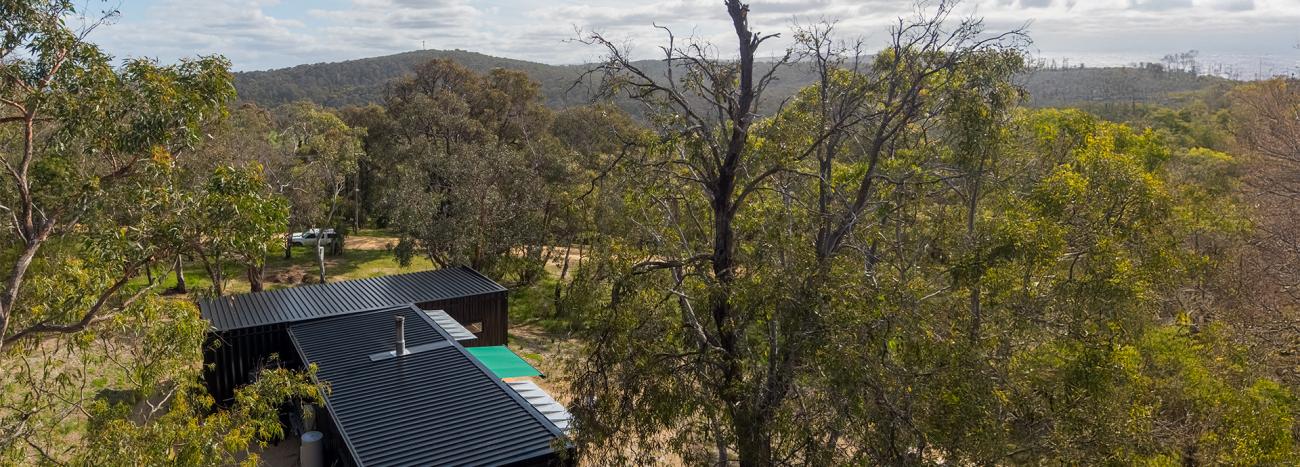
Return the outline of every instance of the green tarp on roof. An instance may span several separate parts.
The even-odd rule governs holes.
[[[472,347],[465,349],[481,362],[493,373],[499,378],[512,378],[519,377],[540,376],[541,373],[505,346],[488,346],[484,347]]]

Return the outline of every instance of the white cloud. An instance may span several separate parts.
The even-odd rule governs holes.
[[[1147,11],[1163,11],[1186,8],[1191,8],[1193,4],[1192,0],[1130,0],[1130,7],[1136,10]]]
[[[627,42],[637,57],[651,58],[665,36],[651,24],[671,27],[679,37],[691,36],[721,44],[730,44],[729,25],[719,0],[667,0],[660,2],[621,0],[573,0],[538,2],[527,0],[342,0],[327,3],[262,0],[205,1],[155,0],[151,5],[130,4],[117,24],[98,31],[94,39],[119,56],[150,56],[168,60],[205,53],[222,53],[231,58],[237,69],[261,69],[389,54],[416,49],[424,42],[428,48],[458,48],[521,59],[553,63],[577,63],[597,58],[599,51],[573,43],[574,28],[598,31],[613,39]],[[955,16],[983,16],[991,29],[1013,28],[1031,20],[1030,33],[1043,53],[1137,53],[1155,59],[1168,52],[1197,48],[1207,53],[1297,52],[1290,46],[1300,41],[1300,0],[965,0]],[[897,17],[915,14],[909,0],[751,0],[750,23],[761,32],[788,32],[793,23],[835,19],[842,37],[863,37],[871,46],[879,45]],[[778,40],[768,50],[775,54],[784,46]]]
[[[1234,11],[1232,12],[1249,11],[1256,8],[1255,0],[1212,0],[1204,2],[1204,3],[1211,8],[1223,11]]]

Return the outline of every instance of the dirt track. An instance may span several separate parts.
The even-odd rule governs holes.
[[[345,247],[350,249],[365,250],[384,250],[392,246],[396,246],[399,240],[395,237],[350,236],[345,239]]]

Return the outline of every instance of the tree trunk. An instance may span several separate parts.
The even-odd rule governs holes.
[[[177,253],[175,261],[175,267],[176,285],[173,290],[178,293],[187,293],[188,291],[185,277],[183,267],[182,255],[178,254]]]
[[[18,299],[19,289],[22,280],[38,249],[48,236],[53,227],[53,221],[46,221],[46,224],[31,242],[29,242],[23,252],[15,262],[10,274],[4,295],[0,297],[0,350],[4,350],[5,338],[15,305]]]
[[[736,0],[730,0],[726,2],[739,44],[739,72],[738,95],[733,108],[729,110],[731,125],[727,143],[716,169],[716,177],[708,182],[714,219],[713,246],[711,261],[714,278],[717,282],[711,297],[711,311],[714,325],[718,333],[723,359],[722,377],[719,388],[720,399],[732,407],[730,421],[737,438],[738,458],[742,467],[771,465],[773,459],[770,421],[762,408],[754,405],[757,394],[739,388],[745,387],[743,338],[745,330],[738,324],[732,290],[736,278],[734,221],[736,216],[736,177],[747,148],[748,131],[753,117],[755,92],[753,79],[754,69],[754,54],[761,40],[755,38],[747,23],[748,6]]]
[[[292,245],[292,228],[286,234],[285,240],[285,244],[284,259],[288,260],[291,259]]]
[[[320,245],[318,238],[316,250],[317,254],[317,258],[319,269],[319,279],[322,284],[326,282],[326,274],[324,256],[324,247]]]
[[[215,266],[210,266],[211,276],[213,280],[213,292],[216,297],[224,296],[224,263],[219,259],[215,260]]]
[[[344,179],[334,184],[332,196],[331,197],[330,206],[327,217],[325,221],[325,225],[334,225],[334,216],[337,211],[337,206],[342,192],[345,188],[345,179]]]
[[[354,180],[355,185],[354,186],[354,230],[359,230],[361,217],[360,218],[361,195],[361,180],[362,176],[361,163],[359,163],[359,167],[355,175]]]
[[[725,434],[716,418],[710,415],[710,424],[713,429],[714,439],[717,451],[717,465],[726,466],[730,466],[729,446]]]
[[[564,308],[561,303],[562,297],[562,292],[570,265],[570,255],[572,247],[572,242],[569,242],[563,254],[562,265],[559,277],[556,283],[554,290],[553,305],[556,317],[562,317],[566,315]]]
[[[212,282],[213,296],[219,297],[224,295],[224,268],[223,254],[218,251],[214,253],[205,250],[200,244],[196,243],[194,246],[196,253],[202,262],[204,268]]]
[[[982,154],[980,161],[972,178],[969,193],[967,216],[967,248],[977,252],[976,219],[981,186],[981,180],[986,158]],[[970,303],[971,321],[969,333],[970,343],[975,344],[980,340],[982,324],[981,289],[980,283],[983,277],[975,277],[970,287]],[[977,262],[984,259],[977,256]]]
[[[246,269],[247,276],[250,286],[250,291],[255,292],[259,292],[263,291],[263,268],[249,264]]]
[[[773,455],[770,431],[770,422],[766,416],[751,409],[741,408],[733,417],[733,429],[736,433],[737,441],[738,460],[741,467],[765,467],[773,465]]]

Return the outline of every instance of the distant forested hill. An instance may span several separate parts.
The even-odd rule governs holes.
[[[236,73],[235,82],[240,99],[269,107],[299,100],[305,100],[332,107],[382,102],[387,84],[393,80],[411,73],[415,66],[433,59],[449,58],[481,74],[497,67],[524,71],[541,84],[541,91],[549,107],[560,108],[588,103],[592,99],[587,86],[573,86],[588,68],[584,65],[551,65],[492,56],[460,50],[424,50],[385,56],[331,63],[306,64],[282,69]],[[774,108],[782,98],[789,96],[812,80],[812,75],[801,68],[781,69],[779,81],[771,87],[771,94],[777,99],[767,99],[767,103]],[[663,72],[663,64],[656,61],[642,61],[637,64],[650,73],[657,75]],[[629,100],[621,100],[617,103],[633,114],[640,115],[641,111]]]
[[[1198,76],[1184,71],[1169,71],[1156,67],[1140,68],[1094,68],[1046,69],[1036,70],[1025,74],[1018,81],[1030,94],[1030,105],[1036,107],[1059,107],[1106,103],[1166,103],[1174,95],[1202,90],[1229,83],[1227,79],[1210,76]]]
[[[385,56],[331,63],[306,64],[282,69],[236,73],[236,88],[241,99],[268,106],[273,106],[299,100],[308,100],[324,105],[336,107],[382,102],[386,83],[408,74],[416,65],[437,58],[449,58],[477,72],[485,72],[494,68],[509,68],[523,71],[542,84],[542,91],[551,105],[564,106],[583,100],[578,97],[568,98],[566,90],[584,68],[577,66],[557,66],[490,56],[461,50],[424,50]]]
[[[524,71],[539,82],[547,104],[557,108],[583,104],[590,100],[587,89],[572,86],[587,68],[581,65],[551,65],[492,56],[460,50],[424,50],[386,56],[331,63],[306,64],[284,69],[236,73],[235,82],[241,99],[269,107],[299,100],[306,100],[333,107],[382,102],[387,83],[410,72],[417,64],[437,58],[449,58],[477,72],[484,72],[499,67]],[[1020,80],[1031,96],[1030,106],[1049,107],[1119,102],[1164,102],[1171,94],[1200,90],[1226,81],[1220,78],[1195,76],[1189,73],[1165,71],[1157,68],[1073,68],[1027,72]],[[786,68],[778,74],[779,80],[769,91],[765,102],[772,107],[811,81],[812,75],[798,66]],[[638,63],[651,73],[661,73],[663,65],[655,60]],[[620,105],[634,114],[642,113],[629,101],[621,101]]]

